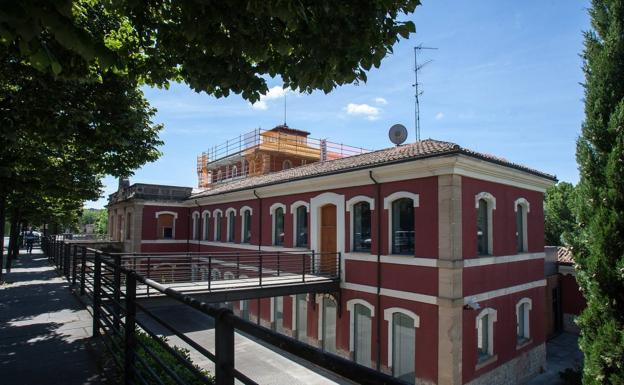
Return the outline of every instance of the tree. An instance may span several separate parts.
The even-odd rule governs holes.
[[[584,384],[624,384],[624,0],[593,0],[589,11],[592,29],[585,33],[584,65],[585,79],[585,119],[577,145],[577,159],[580,171],[580,181],[577,187],[579,196],[576,214],[579,220],[580,230],[573,241],[574,252],[577,265],[577,279],[587,301],[587,307],[578,319],[581,330],[580,346],[585,356],[583,378]]]
[[[576,219],[573,210],[575,195],[575,190],[572,184],[565,182],[560,182],[547,190],[545,196],[545,240],[547,245],[559,246],[560,245],[569,245],[570,236],[576,230]]]
[[[106,209],[101,209],[103,210],[98,210],[98,211],[95,222],[95,228],[94,232],[97,234],[107,234],[108,232],[108,210]]]
[[[170,80],[185,81],[192,89],[220,97],[235,93],[253,102],[268,91],[265,77],[281,77],[286,87],[307,91],[318,89],[328,92],[339,85],[366,80],[366,71],[373,67],[378,67],[400,37],[406,38],[416,30],[411,21],[397,21],[400,15],[413,12],[420,2],[416,0],[325,1],[303,1],[295,2],[275,0],[219,1],[212,2],[147,0],[140,1],[46,0],[25,0],[4,3],[0,13],[0,42],[18,47],[23,60],[39,69],[61,76],[93,76],[92,67],[127,73],[152,85],[167,87]]]

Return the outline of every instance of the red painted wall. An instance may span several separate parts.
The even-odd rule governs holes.
[[[438,292],[438,275],[437,268],[394,264],[386,263],[382,263],[381,266],[382,287],[390,289],[405,291],[437,296]],[[372,262],[351,260],[345,260],[345,276],[347,282],[352,283],[373,286],[377,286],[377,266],[376,262]],[[413,278],[418,276],[418,280]]]
[[[586,301],[582,293],[579,289],[579,287],[574,276],[567,274],[565,275],[561,275],[560,283],[562,292],[561,296],[562,300],[562,312],[568,314],[578,315],[586,308]]]
[[[536,281],[544,278],[544,259],[535,259],[509,263],[493,264],[482,266],[464,268],[462,273],[463,279],[463,292],[464,296],[468,296],[480,293]]]
[[[530,203],[530,210],[527,214],[527,228],[528,252],[544,252],[544,226],[543,203],[543,193],[462,176],[463,252],[465,258],[473,258],[477,257],[476,217],[475,196],[481,192],[488,192],[496,198],[496,208],[493,212],[493,255],[497,256],[517,254],[516,245],[516,223],[514,205],[516,199],[523,197]]]

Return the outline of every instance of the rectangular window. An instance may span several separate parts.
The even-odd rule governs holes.
[[[243,221],[243,226],[242,243],[250,243],[251,237],[251,212],[250,210],[246,210],[245,212],[244,210]]]
[[[393,340],[392,351],[392,366],[393,376],[398,378],[410,384],[414,384],[415,380],[415,333],[414,320],[410,317],[402,313],[393,313],[392,322],[393,322],[392,335]]]
[[[372,330],[371,311],[367,307],[357,303],[354,307],[354,330],[353,335],[355,340],[354,343],[354,358],[356,362],[367,367],[371,367],[371,342]]]
[[[241,318],[246,319],[244,320],[249,320],[249,300],[241,300],[240,304],[241,308],[240,310]]]
[[[273,308],[274,313],[273,317],[274,319],[273,330],[280,333],[284,333],[283,324],[283,297],[274,297],[274,310]]]
[[[172,239],[174,235],[173,232],[174,220],[174,216],[170,214],[160,214],[157,219],[157,223],[158,237],[161,239]]]
[[[369,202],[359,202],[353,206],[353,251],[369,252],[371,248],[371,214]]]
[[[484,199],[480,199],[478,203],[477,216],[477,239],[478,255],[489,255],[489,239],[488,208],[488,203]]]
[[[299,206],[296,211],[296,247],[308,247],[308,217],[307,208],[304,206]]]
[[[323,350],[332,353],[336,353],[336,321],[337,307],[336,303],[333,299],[327,298],[323,298],[323,314],[322,337]]]
[[[126,239],[129,240],[131,239],[132,218],[132,214],[131,213],[127,213],[126,228]]]
[[[412,199],[406,198],[402,198],[392,202],[392,254],[399,254],[414,255],[414,212]]]
[[[306,294],[297,294],[296,297],[296,336],[298,340],[303,342],[307,342],[307,305]]]

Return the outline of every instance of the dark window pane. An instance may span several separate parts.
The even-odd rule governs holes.
[[[486,200],[480,198],[479,205],[477,211],[477,237],[478,255],[485,255],[489,254],[488,245],[489,242],[488,237],[489,236],[488,231],[488,204]]]
[[[275,223],[274,234],[274,244],[279,246],[283,245],[284,241],[284,210],[281,208],[277,208],[274,213],[275,219],[274,218]]]
[[[297,223],[296,244],[297,247],[308,247],[308,217],[307,208],[304,206],[299,206],[296,211],[296,219]]]
[[[517,241],[517,252],[524,252],[524,225],[523,220],[524,222],[523,206],[518,204],[516,215],[516,225],[517,229],[516,233]]]
[[[406,198],[402,198],[392,202],[392,254],[414,254],[414,218],[413,203],[412,199]]]
[[[353,213],[354,217],[353,222],[353,251],[370,251],[371,247],[371,212],[369,203],[365,202],[361,202],[353,205]]]
[[[215,241],[222,241],[221,231],[222,225],[221,227],[222,222],[222,220],[221,222],[222,217],[221,213],[217,213],[216,222],[216,234]]]
[[[229,219],[228,238],[228,242],[234,242],[235,240],[235,214],[232,210],[229,214]]]
[[[170,227],[164,227],[163,230],[163,238],[166,239],[172,239],[173,237],[173,229]]]
[[[242,237],[242,242],[245,243],[249,243],[251,238],[251,214],[250,210],[246,210],[244,213],[244,227]]]

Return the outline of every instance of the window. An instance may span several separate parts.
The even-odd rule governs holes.
[[[222,214],[221,210],[215,210],[214,214],[215,220],[215,233],[214,240],[217,241],[222,241]]]
[[[217,182],[220,182],[222,179],[222,171],[220,170],[218,170],[217,175]]]
[[[476,234],[477,238],[477,255],[493,255],[493,210],[496,209],[496,199],[490,193],[482,192],[475,196],[476,217],[476,224],[477,230]]]
[[[157,226],[157,235],[159,239],[173,239],[175,236],[175,220],[177,217],[177,213],[171,212],[156,212]]]
[[[129,240],[131,239],[132,218],[132,213],[127,213],[126,224],[126,239]]]
[[[251,239],[251,209],[248,208],[243,211],[242,217],[242,227],[241,242],[244,243],[250,243]]]
[[[278,203],[271,206],[271,210],[273,217],[273,245],[280,246],[284,245],[284,216],[285,206]]]
[[[477,338],[477,344],[478,362],[482,362],[487,360],[493,356],[493,337],[494,335],[493,324],[496,320],[497,316],[497,311],[491,308],[483,309],[476,318]]]
[[[302,205],[296,208],[296,238],[295,247],[308,247],[308,210],[306,206]]]
[[[200,225],[199,220],[199,216],[200,216],[199,212],[194,212],[192,215],[192,239],[194,240],[198,240],[199,238],[199,234],[200,230],[199,227]]]
[[[210,215],[208,211],[204,211],[206,212],[203,212],[203,238],[204,240],[208,240],[209,238],[209,219]]]
[[[353,308],[354,316],[353,329],[353,334],[355,339],[353,348],[354,360],[359,364],[369,367],[371,367],[371,349],[372,327],[372,316],[371,309],[364,305],[359,303],[356,303]]]
[[[249,300],[241,300],[240,303],[240,317],[245,320],[249,320]]]
[[[532,300],[529,298],[523,298],[517,303],[516,308],[517,332],[517,344],[521,345],[530,340],[530,319],[529,315],[532,305]]]
[[[408,198],[402,198],[395,200],[392,204],[392,254],[414,254],[414,205],[412,199]]]
[[[238,170],[237,166],[233,166],[232,169],[231,174],[231,178],[234,178],[238,176]]]
[[[414,384],[415,380],[415,330],[414,319],[407,315],[400,312],[395,312],[392,316],[392,375],[410,384]]]
[[[352,214],[353,216],[353,251],[369,252],[371,248],[371,217],[370,204],[367,202],[359,202],[353,206]]]
[[[527,225],[527,215],[530,210],[529,202],[524,198],[518,198],[514,203],[514,209],[516,212],[516,231],[517,253],[528,252]]]
[[[226,211],[227,215],[227,230],[228,228],[227,237],[227,241],[230,242],[235,242],[235,210],[233,209],[229,209]]]
[[[336,325],[337,305],[335,300],[324,296],[322,303],[323,308],[322,313],[322,346],[323,350],[332,353],[336,353]]]
[[[289,160],[284,160],[282,164],[282,169],[285,170],[292,168],[292,162]]]
[[[478,255],[486,255],[490,254],[488,245],[489,243],[488,234],[489,236],[488,206],[488,202],[484,199],[480,199],[478,203],[477,216],[477,241]]]
[[[296,297],[296,309],[295,313],[296,327],[296,338],[300,341],[307,342],[307,303],[306,294],[297,294]]]
[[[283,322],[283,297],[274,297],[273,300],[274,305],[273,308],[273,330],[280,333],[284,333]]]

